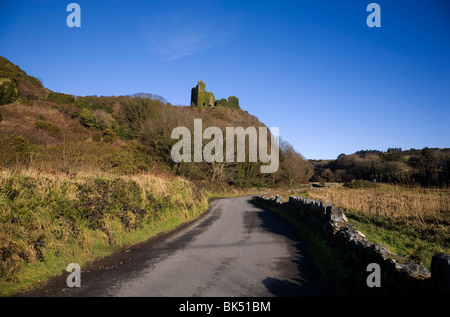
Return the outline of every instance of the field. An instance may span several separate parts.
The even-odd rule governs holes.
[[[349,221],[367,236],[369,240],[387,245],[392,252],[422,263],[430,269],[432,255],[441,252],[450,253],[450,188],[437,189],[416,187],[406,187],[383,184],[373,184],[368,187],[347,188],[342,186],[335,188],[310,188],[300,191],[300,195],[325,202],[330,202],[343,209]]]

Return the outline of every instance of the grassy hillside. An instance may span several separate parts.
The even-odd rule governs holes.
[[[224,132],[226,127],[261,127],[265,125],[244,110],[218,106],[211,109],[201,109],[193,107],[174,106],[167,102],[160,96],[142,93],[131,96],[103,97],[89,96],[80,97],[50,91],[44,88],[39,80],[27,74],[18,67],[5,59],[0,58],[0,80],[9,83],[0,92],[0,99],[7,101],[0,108],[0,167],[16,170],[27,168],[68,173],[90,172],[105,172],[123,175],[153,171],[165,171],[197,181],[203,180],[241,186],[262,186],[287,183],[292,183],[294,179],[284,182],[285,175],[294,175],[292,163],[301,163],[301,173],[296,173],[295,182],[306,182],[310,174],[309,164],[289,146],[281,146],[282,154],[279,172],[272,175],[259,173],[259,163],[174,163],[171,158],[171,148],[178,141],[171,139],[171,132],[175,127],[184,126],[193,131],[194,118],[202,119],[204,129],[210,126],[220,127]],[[203,140],[204,146],[210,140]]]
[[[182,223],[194,219],[207,209],[209,197],[257,192],[253,187],[282,182],[282,175],[260,175],[258,163],[174,163],[169,152],[176,141],[171,139],[172,128],[183,126],[193,129],[194,117],[203,119],[203,129],[209,126],[226,127],[264,126],[258,119],[243,110],[224,107],[201,109],[171,105],[160,96],[148,94],[115,97],[75,96],[52,91],[43,87],[41,81],[31,76],[4,58],[0,58],[0,295],[10,295],[33,286],[50,276],[61,273],[70,262],[82,265],[132,244],[148,239],[159,232],[171,230]],[[289,162],[304,161],[299,154],[289,151]]]
[[[43,87],[42,82],[36,78],[28,75],[16,65],[12,63],[4,57],[0,56],[0,105],[10,103],[19,100],[37,99],[43,97],[49,93],[49,91]]]
[[[50,276],[60,274],[69,263],[77,263],[83,267],[87,263],[103,257],[133,244],[144,241],[158,233],[170,231],[182,223],[193,220],[206,211],[209,205],[207,200],[212,196],[226,196],[255,192],[250,189],[241,190],[226,186],[203,185],[199,191],[198,185],[184,178],[167,175],[156,175],[146,174],[127,176],[120,176],[109,174],[80,173],[68,178],[66,174],[48,174],[32,170],[16,174],[4,171],[0,173],[0,296],[10,295],[34,286],[44,281]]]

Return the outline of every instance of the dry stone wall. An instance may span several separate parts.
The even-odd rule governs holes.
[[[387,246],[369,241],[365,235],[359,231],[350,223],[341,209],[333,205],[310,199],[294,196],[290,196],[288,201],[284,203],[281,195],[271,199],[264,195],[254,197],[270,205],[287,208],[295,215],[305,220],[317,228],[321,229],[328,237],[332,244],[349,252],[356,263],[365,271],[370,262],[380,264],[381,274],[381,281],[383,286],[401,294],[450,295],[450,254],[437,254],[432,258],[431,273],[421,264],[408,260],[404,257],[392,253]]]

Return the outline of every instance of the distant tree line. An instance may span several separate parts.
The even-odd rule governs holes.
[[[376,182],[383,182],[410,185],[433,186],[441,186],[450,184],[450,149],[430,148],[426,147],[423,149],[417,149],[403,150],[400,148],[390,148],[385,152],[374,150],[363,150],[350,155],[340,154],[336,160],[311,160],[314,170],[314,174],[311,179],[312,181],[327,182],[348,182],[355,179],[366,180]]]

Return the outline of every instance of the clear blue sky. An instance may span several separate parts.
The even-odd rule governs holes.
[[[269,127],[279,127],[281,137],[308,159],[332,159],[343,153],[350,154],[363,149],[386,150],[390,147],[412,148],[435,147],[450,147],[450,0],[399,1],[374,1],[381,6],[381,28],[369,28],[366,24],[368,0],[322,1],[264,1],[260,0],[220,1],[173,0],[150,1],[74,1],[81,6],[81,28],[68,28],[66,7],[71,1],[48,1],[2,1],[0,5],[0,54],[19,66],[29,74],[40,78],[46,87],[54,91],[80,95],[118,95],[146,92],[159,94],[175,105],[189,105],[190,90],[200,79],[206,82],[206,89],[213,92],[217,99],[237,95],[243,109],[256,116]]]

